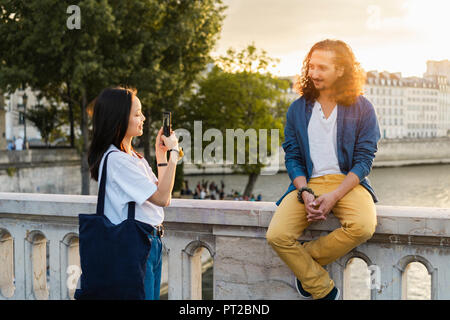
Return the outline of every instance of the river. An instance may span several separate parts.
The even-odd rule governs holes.
[[[426,165],[384,168],[373,168],[368,177],[376,193],[379,200],[378,205],[407,206],[442,207],[450,208],[450,164],[438,164],[434,165]],[[283,194],[286,190],[290,182],[289,175],[285,172],[274,175],[266,176],[262,175],[258,177],[253,192],[255,196],[262,194],[262,201],[277,201]],[[242,193],[247,182],[247,176],[240,174],[226,175],[189,175],[184,177],[188,182],[190,189],[194,189],[197,183],[203,179],[209,182],[213,181],[219,185],[222,179],[225,184],[225,192],[229,194],[236,190]]]

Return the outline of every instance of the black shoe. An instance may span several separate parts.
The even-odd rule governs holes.
[[[324,297],[316,300],[338,300],[340,296],[340,290],[338,288],[335,287],[330,291],[331,292]]]
[[[312,295],[308,292],[304,290],[302,286],[300,281],[295,276],[295,286],[300,296],[304,299],[312,299]]]

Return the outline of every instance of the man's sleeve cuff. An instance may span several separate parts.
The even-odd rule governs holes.
[[[362,168],[357,165],[355,166],[349,171],[352,172],[358,176],[359,178],[360,183],[365,177],[365,175]]]
[[[302,169],[298,168],[294,168],[290,170],[288,170],[288,172],[290,177],[292,181],[293,182],[297,177],[302,176],[306,177],[306,174]]]

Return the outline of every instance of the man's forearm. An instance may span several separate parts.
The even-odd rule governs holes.
[[[344,197],[348,192],[358,185],[360,181],[358,176],[352,172],[348,172],[348,173],[345,178],[339,186],[332,192],[335,194],[337,201]]]
[[[293,182],[294,185],[298,190],[302,188],[302,187],[306,187],[307,185],[306,177],[304,176],[299,176],[295,178]]]

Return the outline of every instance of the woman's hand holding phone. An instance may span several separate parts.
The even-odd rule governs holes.
[[[173,149],[175,150],[179,150],[178,141],[178,139],[173,131],[171,129],[171,135],[168,137],[164,136],[162,133],[161,138],[163,140],[165,147],[166,145],[167,150]],[[170,159],[174,159],[175,162],[179,161],[178,160],[178,155],[175,151],[174,153],[173,151],[174,155],[170,155]]]
[[[166,145],[164,145],[163,141],[161,138],[161,137],[163,133],[163,129],[161,126],[161,128],[158,132],[156,139],[155,148],[155,152],[157,160],[158,163],[165,162],[166,162],[166,154],[169,149]]]
[[[158,189],[155,192],[148,200],[154,204],[160,206],[168,206],[170,203],[177,163],[179,159],[177,152],[172,151],[168,163],[168,165],[161,168],[158,167]],[[167,162],[166,157],[167,151],[171,149],[179,150],[178,139],[172,130],[169,137],[164,136],[163,132],[163,128],[161,128],[158,133],[156,140],[156,155],[158,164]],[[159,177],[159,173],[163,174]]]

